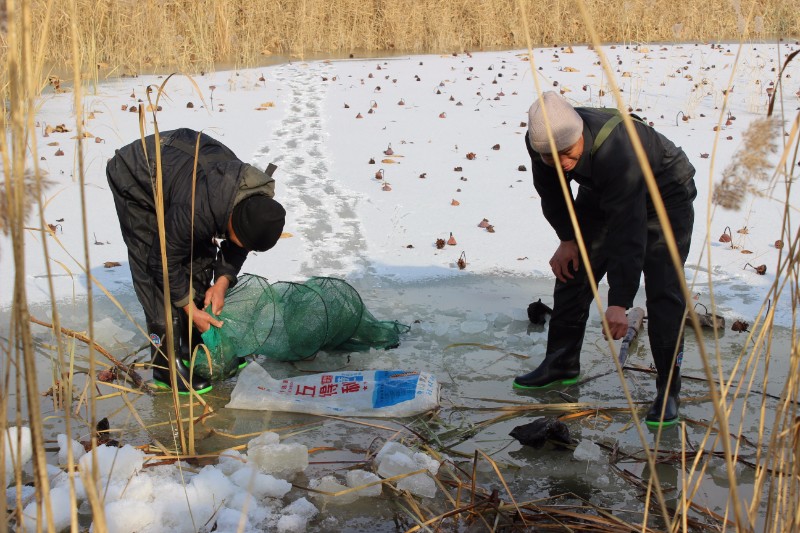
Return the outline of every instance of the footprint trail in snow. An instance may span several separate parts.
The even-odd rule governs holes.
[[[285,65],[276,72],[275,79],[288,88],[285,117],[273,132],[271,139],[255,155],[256,164],[264,166],[271,161],[279,167],[277,178],[284,185],[280,200],[285,205],[294,235],[302,240],[305,256],[299,272],[305,276],[333,276],[344,277],[364,270],[367,262],[363,252],[365,248],[364,236],[355,210],[361,195],[343,187],[338,179],[329,172],[330,155],[324,145],[324,109],[327,87],[322,81],[332,67],[323,63],[295,63]]]

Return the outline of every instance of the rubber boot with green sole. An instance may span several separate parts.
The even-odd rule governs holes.
[[[580,355],[585,329],[584,325],[568,325],[551,323],[548,332],[547,351],[544,361],[533,371],[515,378],[513,384],[514,388],[524,390],[534,390],[556,385],[571,385],[577,383],[580,373]]]
[[[679,395],[681,386],[680,369],[680,362],[682,358],[682,352],[678,354],[678,365],[672,365],[672,350],[658,350],[659,354],[654,351],[654,360],[658,374],[656,379],[657,391],[656,398],[648,411],[645,420],[646,425],[654,428],[671,426],[679,422],[679,410],[680,402]],[[668,385],[667,381],[670,377],[669,369],[673,366],[672,376]]]
[[[153,369],[153,381],[158,388],[171,389],[171,380],[168,357],[166,351],[168,337],[165,326],[158,324],[148,324],[148,330],[151,341],[151,354]],[[186,384],[191,383],[192,388],[198,394],[208,393],[212,388],[210,382],[193,373],[190,378],[190,370],[183,362],[181,357],[182,351],[180,335],[175,328],[180,327],[180,321],[176,319],[173,326],[174,336],[177,341],[173,344],[176,358],[176,368],[180,376],[176,376],[178,393],[186,396],[190,392]]]

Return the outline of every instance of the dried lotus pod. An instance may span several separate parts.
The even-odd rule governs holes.
[[[741,320],[737,320],[735,321],[734,321],[731,327],[732,332],[733,331],[740,332],[744,332],[748,331],[749,326],[748,322]]]
[[[766,274],[767,268],[765,264],[760,265],[756,266],[749,264],[751,263],[746,263],[744,267],[742,268],[744,269],[748,267],[753,268],[755,272],[759,275],[764,275]]]
[[[729,243],[732,242],[732,234],[730,228],[731,227],[726,226],[726,227],[722,234],[719,238],[719,242],[725,243]]]
[[[457,261],[457,265],[460,270],[462,270],[466,268],[467,264],[466,259],[465,252],[462,251],[461,255]]]
[[[447,244],[451,246],[455,246],[457,243],[457,242],[452,233],[451,231],[450,235],[449,240],[448,238]]]

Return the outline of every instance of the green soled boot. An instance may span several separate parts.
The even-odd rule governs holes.
[[[657,372],[656,384],[657,388],[657,395],[646,416],[645,423],[651,427],[664,427],[676,424],[679,420],[679,411],[680,401],[679,396],[681,385],[680,370],[683,354],[682,350],[678,351],[677,358],[673,360],[674,348],[653,348],[653,357]],[[672,375],[670,383],[666,383],[670,377],[670,370],[672,370]]]
[[[577,382],[580,372],[580,352],[585,330],[585,326],[551,324],[548,333],[548,340],[547,351],[544,361],[533,371],[515,378],[512,386],[517,389],[537,389],[553,385],[571,385]]]
[[[160,346],[154,346],[151,342],[151,353],[153,369],[153,381],[159,388],[171,389],[171,383],[168,357],[165,352],[167,335],[165,325],[149,324],[148,329],[151,341]],[[176,359],[176,367],[179,374],[176,378],[178,393],[184,395],[189,394],[189,389],[186,384],[191,382],[191,386],[197,394],[204,394],[212,389],[210,382],[193,373],[190,380],[190,370],[182,361],[181,341],[177,340],[174,344]],[[173,329],[175,338],[180,340],[180,335],[175,328],[180,326],[179,320],[176,319]]]
[[[646,416],[645,423],[651,427],[666,427],[676,424],[679,420],[679,410],[680,402],[679,395],[681,383],[680,372],[680,367],[676,366],[673,372],[672,379],[667,388],[666,383],[669,374],[662,376],[660,372],[657,377],[657,395]]]

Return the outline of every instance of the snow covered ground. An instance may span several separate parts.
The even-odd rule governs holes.
[[[90,272],[112,292],[130,285],[124,248],[105,176],[105,164],[117,148],[138,138],[137,103],[148,106],[146,88],[165,84],[157,119],[161,131],[185,126],[200,129],[229,145],[242,159],[257,165],[278,164],[277,197],[288,208],[287,237],[271,252],[250,255],[244,269],[277,280],[299,280],[311,275],[334,275],[351,279],[367,273],[400,281],[461,275],[466,273],[550,277],[548,261],[558,241],[540,211],[523,142],[527,110],[535,97],[531,65],[523,51],[285,63],[268,67],[183,77],[144,76],[109,80],[86,92],[83,102],[86,129],[93,137],[83,140],[88,239],[90,244]],[[746,201],[742,212],[711,208],[711,226],[706,228],[709,192],[741,145],[749,122],[766,114],[767,94],[786,55],[799,46],[793,42],[776,45],[718,45],[700,44],[605,47],[628,106],[686,150],[697,171],[696,225],[686,273],[696,292],[706,296],[711,282],[724,313],[754,318],[774,279],[779,253],[774,244],[780,238],[785,190],[781,180],[762,197]],[[44,219],[56,229],[47,241],[57,300],[84,294],[83,252],[73,94],[48,91],[41,98],[36,139],[40,166],[55,184],[45,193]],[[576,105],[615,106],[596,54],[585,47],[536,49],[534,64],[544,89],[559,90]],[[26,277],[31,301],[48,301],[47,276],[37,219],[31,216],[26,237]],[[10,304],[13,266],[9,240],[0,240],[0,304]],[[790,122],[798,107],[799,64],[795,62],[786,70],[782,108]],[[775,321],[786,326],[792,319],[785,297]],[[737,249],[717,241],[728,226]],[[438,250],[434,242],[452,235],[457,244]],[[708,230],[712,242],[710,260],[704,246]],[[456,266],[463,251],[467,266],[463,273]],[[766,265],[766,276],[745,264]],[[485,217],[495,232],[477,226]],[[153,130],[152,115],[148,112],[147,133]],[[63,124],[69,132],[47,132]],[[728,108],[721,108],[729,83]],[[105,262],[120,262],[120,267],[104,268]]]

